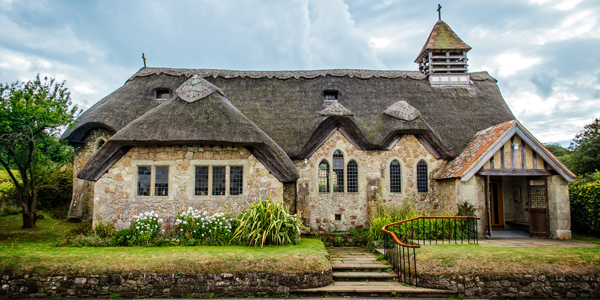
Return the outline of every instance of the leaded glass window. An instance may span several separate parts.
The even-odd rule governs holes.
[[[212,195],[225,195],[226,185],[226,167],[224,166],[213,166],[212,172],[213,170],[212,187]]]
[[[343,155],[340,150],[336,150],[333,155],[333,192],[344,192],[344,160]]]
[[[196,166],[195,171],[195,195],[198,196],[204,196],[208,195],[209,172],[208,174],[209,169],[208,166]]]
[[[353,160],[352,160],[348,163],[347,168],[347,192],[352,193],[357,193],[358,191],[358,168],[357,163]]]
[[[390,165],[390,191],[393,193],[400,193],[402,192],[401,185],[401,168],[400,163],[396,160],[394,160]]]
[[[138,166],[138,188],[137,195],[140,196],[149,196],[150,194],[151,178],[151,167],[149,166]]]
[[[230,192],[229,190],[230,195],[241,195],[243,192],[243,167],[241,166],[233,166],[231,167],[230,168]]]
[[[319,188],[319,192],[329,192],[329,165],[327,161],[323,160],[319,165],[318,175],[319,181],[318,180]]]
[[[168,196],[168,179],[169,167],[167,166],[161,166],[159,167],[155,167],[155,196]]]
[[[427,164],[422,159],[417,165],[417,182],[418,192],[424,193],[428,192],[428,175]]]

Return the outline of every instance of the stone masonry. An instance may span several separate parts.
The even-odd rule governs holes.
[[[160,217],[168,221],[173,219],[179,211],[184,210],[190,207],[207,211],[211,214],[219,212],[239,212],[248,206],[246,202],[254,202],[259,195],[265,198],[269,193],[274,201],[281,201],[283,196],[283,184],[269,172],[267,168],[244,147],[228,146],[173,146],[169,147],[153,146],[147,147],[134,147],[115,164],[96,183],[94,189],[95,223],[99,215],[105,221],[115,224],[118,229],[128,226],[132,216],[143,212],[154,211],[158,213]],[[243,194],[238,196],[232,196],[228,194],[221,196],[206,196],[198,196],[194,195],[195,166],[244,166]],[[168,196],[137,196],[137,166],[169,166],[169,175]],[[226,176],[227,188],[229,184],[229,172]]]
[[[77,178],[77,175],[81,169],[92,155],[97,151],[100,140],[106,141],[112,136],[111,132],[105,129],[98,128],[91,131],[84,140],[85,144],[75,148],[73,163],[73,197],[80,192],[81,210],[81,220],[85,222],[91,222],[93,217],[93,195],[95,182],[84,180]]]
[[[445,164],[445,160],[437,159],[412,135],[405,135],[388,151],[370,151],[358,150],[341,132],[337,131],[306,161],[295,161],[296,166],[300,173],[301,178],[297,181],[297,207],[299,216],[314,230],[335,231],[345,231],[351,228],[363,228],[367,225],[369,214],[380,200],[384,203],[399,203],[404,199],[408,197],[416,198],[419,209],[424,209],[429,212],[450,211],[457,209],[453,198],[440,198],[437,183],[432,179],[433,174]],[[345,173],[345,179],[347,179],[347,164],[352,160],[356,161],[358,166],[358,193],[338,192],[320,193],[318,187],[318,166],[323,159],[327,160],[331,170],[333,153],[338,149],[344,154]],[[402,193],[390,193],[389,170],[390,165],[393,160],[398,160],[401,166],[402,178]],[[429,193],[417,193],[416,164],[422,159],[428,164],[429,188]],[[341,214],[341,220],[335,220],[335,214]]]
[[[47,298],[52,297],[105,298],[116,293],[122,298],[165,298],[180,297],[188,295],[198,298],[204,296],[225,295],[233,296],[259,293],[273,295],[287,294],[292,290],[317,287],[329,284],[333,281],[331,270],[314,273],[293,274],[285,273],[258,273],[236,274],[227,273],[187,275],[183,274],[161,274],[151,273],[147,274],[73,275],[58,274],[50,276],[20,275],[5,275],[0,278],[0,298]]]

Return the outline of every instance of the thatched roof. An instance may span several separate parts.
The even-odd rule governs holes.
[[[319,115],[324,116],[353,116],[353,113],[346,108],[338,102],[336,101],[320,112],[319,111]]]
[[[467,87],[432,87],[426,76],[418,72],[353,70],[293,71],[276,71],[272,72],[149,68],[143,68],[126,82],[124,86],[106,97],[83,114],[74,128],[66,132],[62,138],[72,141],[82,141],[87,131],[94,126],[103,126],[117,131],[156,106],[159,101],[150,99],[151,90],[165,86],[174,90],[193,75],[197,74],[221,89],[235,108],[260,128],[280,146],[291,159],[307,158],[332,130],[339,129],[345,132],[360,149],[386,149],[399,135],[414,134],[427,143],[444,158],[455,158],[464,149],[476,132],[494,125],[515,119],[502,97],[495,80],[485,72],[470,73],[473,84]],[[327,90],[339,90],[338,103],[354,115],[324,116],[318,114],[327,108],[322,93]],[[412,121],[401,120],[383,113],[393,105],[402,100],[418,111],[421,115]],[[166,138],[157,134],[157,141]]]
[[[434,26],[425,44],[414,62],[418,62],[429,50],[464,50],[468,51],[472,48],[465,43],[464,43],[452,29],[443,21],[439,20]]]
[[[148,145],[199,144],[228,145],[239,145],[246,146],[281,182],[290,182],[300,177],[293,163],[281,148],[264,132],[235,108],[220,89],[196,75],[181,85],[174,96],[159,106],[149,111],[126,126],[113,135],[97,153],[89,159],[78,175],[81,179],[97,180],[132,146]]]

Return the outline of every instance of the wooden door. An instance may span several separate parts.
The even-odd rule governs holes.
[[[491,212],[491,219],[492,229],[504,229],[504,218],[503,205],[502,184],[501,179],[490,179],[490,186],[491,194],[490,192],[491,200],[490,198]]]
[[[547,177],[528,177],[528,192],[529,214],[530,235],[537,237],[545,237],[549,236],[548,204],[547,185]]]

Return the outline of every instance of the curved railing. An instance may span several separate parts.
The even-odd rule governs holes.
[[[416,254],[416,250],[429,241],[429,244],[433,244],[435,239],[435,244],[448,242],[457,244],[470,243],[472,242],[478,244],[478,217],[465,217],[461,216],[451,217],[422,216],[394,223],[388,224],[382,227],[382,231],[386,233],[384,236],[384,254],[389,262],[397,273],[400,282],[411,285],[418,286],[418,278]]]

